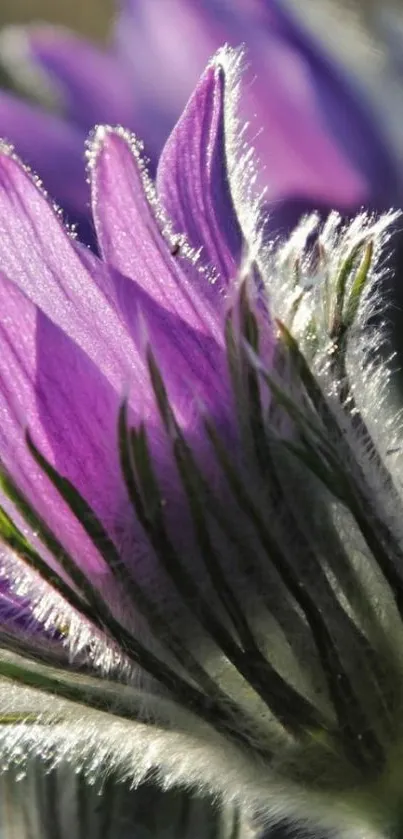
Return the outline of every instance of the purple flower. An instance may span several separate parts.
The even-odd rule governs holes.
[[[14,581],[15,610],[30,607],[32,620],[53,631],[44,661],[68,668],[68,649],[76,651],[78,668],[95,678],[98,671],[125,673],[131,683],[139,667],[174,693],[209,723],[210,715],[203,691],[214,683],[199,659],[196,638],[213,621],[215,643],[202,654],[216,659],[215,648],[221,633],[230,638],[213,609],[223,610],[216,584],[224,572],[211,559],[206,576],[204,516],[191,484],[195,481],[211,486],[222,500],[227,493],[215,453],[217,432],[237,448],[240,444],[225,342],[240,339],[239,331],[259,329],[262,359],[270,366],[274,347],[273,325],[252,271],[237,282],[242,252],[242,233],[229,192],[225,142],[225,55],[207,68],[161,159],[161,196],[205,258],[201,264],[183,236],[173,236],[145,171],[136,141],[121,129],[98,128],[88,147],[94,218],[103,263],[68,235],[40,188],[7,146],[2,147],[0,161],[0,224],[2,233],[0,291],[3,313],[0,324],[1,482],[2,488],[1,535],[9,550],[1,558],[7,587]],[[9,596],[2,595],[3,648],[42,658],[27,617],[21,625],[9,622]],[[177,168],[177,156],[196,165],[196,177],[188,182]],[[229,572],[230,553],[223,534],[219,541]],[[182,668],[190,668],[191,682],[181,675]],[[217,712],[225,722],[228,712],[217,705]],[[194,679],[205,685],[202,692],[191,684]],[[165,651],[176,665],[164,664]],[[191,483],[182,475],[185,462]],[[190,644],[183,642],[186,627]]]
[[[2,321],[0,325],[2,348],[0,365],[2,418],[0,445],[5,488],[18,487],[18,498],[10,491],[21,516],[26,516],[26,503],[35,519],[30,525],[52,554],[60,540],[63,544],[62,567],[76,585],[83,574],[113,595],[114,578],[135,585],[139,574],[151,588],[159,578],[159,561],[148,543],[143,511],[134,516],[130,475],[125,475],[129,428],[140,429],[141,444],[159,461],[164,490],[170,497],[166,512],[173,531],[180,524],[182,532],[175,535],[181,548],[194,552],[193,528],[189,520],[187,530],[183,489],[172,456],[161,410],[160,376],[166,382],[176,419],[211,480],[218,480],[212,447],[204,427],[206,415],[234,444],[238,440],[226,353],[225,322],[230,310],[250,305],[250,316],[259,324],[264,360],[270,365],[274,341],[271,320],[253,277],[237,285],[242,253],[242,233],[230,195],[226,163],[224,116],[226,95],[224,66],[218,61],[207,69],[161,157],[160,196],[194,247],[203,250],[201,265],[184,236],[173,236],[146,173],[136,141],[121,129],[99,128],[87,147],[95,224],[103,263],[69,236],[37,184],[6,145],[2,147],[0,179]],[[33,445],[74,491],[73,507],[43,470],[43,463],[32,459]],[[81,520],[75,503],[85,504],[88,528]],[[196,176],[189,180],[184,175],[197,160]],[[3,525],[8,531],[10,510],[6,504]],[[76,558],[80,570],[74,570],[68,555]],[[179,155],[185,167],[179,170],[176,162]],[[26,428],[32,442],[27,446]]]
[[[260,182],[272,211],[272,231],[289,229],[305,209],[338,207],[345,214],[363,205],[381,210],[400,205],[401,179],[392,155],[377,125],[377,120],[350,81],[299,26],[280,0],[227,3],[208,1],[190,4],[183,0],[123,0],[110,47],[107,51],[85,42],[73,34],[48,27],[6,31],[3,37],[3,55],[20,77],[45,79],[60,105],[63,116],[52,116],[5,93],[0,96],[0,134],[14,144],[19,154],[41,175],[52,197],[63,207],[69,220],[81,222],[80,234],[91,241],[92,232],[88,217],[88,195],[84,177],[82,149],[86,133],[97,123],[121,124],[139,134],[155,171],[161,149],[210,56],[225,42],[235,47],[245,42],[250,69],[246,77],[241,100],[243,118],[249,120],[249,133],[261,162]]]
[[[282,816],[345,828],[391,823],[399,811],[393,772],[400,709],[403,572],[398,426],[381,402],[387,374],[377,352],[381,334],[370,329],[380,272],[379,257],[393,216],[376,220],[362,216],[346,227],[334,212],[322,228],[317,217],[307,218],[281,247],[265,242],[259,205],[253,202],[251,156],[237,155],[234,75],[239,57],[227,49],[210,62],[160,155],[156,189],[146,172],[138,142],[121,128],[99,127],[87,146],[93,213],[100,258],[70,236],[38,184],[6,144],[0,151],[0,520],[2,588],[0,602],[0,738],[3,769],[16,764],[22,772],[33,754],[52,766],[72,765],[94,779],[112,774],[136,786],[153,773],[164,786],[194,786],[241,806],[245,815],[274,820]]]

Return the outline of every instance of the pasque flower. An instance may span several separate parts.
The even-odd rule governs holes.
[[[2,37],[2,54],[9,67],[35,90],[39,79],[59,102],[60,116],[48,113],[5,92],[0,95],[0,135],[8,139],[45,182],[51,196],[61,204],[69,220],[81,222],[80,233],[90,241],[94,232],[88,221],[88,196],[82,152],[85,135],[94,125],[102,123],[121,124],[141,137],[154,172],[160,151],[206,63],[221,44],[246,44],[250,66],[241,97],[242,116],[250,121],[249,134],[260,158],[260,179],[271,209],[271,230],[289,230],[306,209],[338,209],[344,213],[354,212],[362,206],[382,210],[401,205],[401,174],[374,115],[352,83],[298,24],[282,0],[219,2],[212,0],[189,4],[186,0],[123,0],[109,48],[104,50],[66,31],[43,26],[6,30]]]
[[[100,259],[70,236],[39,185],[6,144],[0,153],[0,451],[2,571],[0,678],[1,762],[22,772],[33,755],[52,766],[70,763],[93,781],[114,774],[134,785],[155,776],[166,788],[180,783],[240,804],[254,818],[274,820],[283,815],[348,831],[397,829],[400,823],[400,744],[402,553],[398,423],[382,404],[387,377],[375,351],[380,339],[371,329],[382,248],[392,216],[376,221],[363,215],[345,228],[335,213],[322,228],[314,216],[305,220],[286,243],[266,245],[259,203],[252,198],[252,157],[236,154],[235,81],[240,56],[223,50],[208,66],[162,152],[155,187],[146,172],[138,142],[121,128],[99,127],[88,144],[88,165]]]

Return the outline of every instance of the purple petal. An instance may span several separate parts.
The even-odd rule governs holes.
[[[158,304],[127,277],[119,275],[115,277],[116,299],[126,323],[141,354],[150,346],[163,376],[171,402],[178,420],[189,430],[200,418],[200,414],[206,411],[222,425],[230,422],[230,406],[231,400],[226,357],[222,347],[210,336],[193,329],[184,321]],[[144,416],[143,405],[140,411],[133,393],[132,409],[135,422]]]
[[[220,290],[218,284],[213,285],[187,260],[182,259],[175,249],[172,253],[169,245],[162,233],[163,222],[158,221],[159,211],[156,204],[152,186],[144,170],[137,145],[122,131],[102,128],[97,133],[91,150],[90,169],[94,218],[100,250],[105,260],[121,273],[130,277],[163,307],[175,313],[195,329],[222,337],[221,320],[210,301],[217,301]]]
[[[109,523],[120,511],[123,493],[118,473],[116,435],[117,396],[101,373],[80,348],[72,342],[62,330],[56,326],[4,275],[0,275],[0,304],[2,315],[0,326],[0,411],[2,419],[0,430],[0,460],[39,513],[84,567],[95,570],[102,565],[97,553],[86,537],[81,528],[34,461],[27,447],[24,434],[28,427],[37,446],[65,477],[70,478],[99,515]]]
[[[202,259],[217,269],[222,279],[227,282],[234,277],[240,262],[242,242],[242,235],[231,198],[226,157],[224,116],[225,70],[219,65],[212,65],[206,70],[179,121],[175,127],[162,152],[158,168],[157,183],[158,194],[173,224],[176,231],[185,233],[190,243],[196,250],[202,248]]]
[[[0,136],[15,146],[20,157],[37,172],[44,181],[51,196],[62,206],[70,219],[74,220],[85,213],[89,199],[88,188],[85,178],[85,168],[83,152],[84,134],[64,121],[20,100],[4,92],[0,92]]]
[[[71,121],[79,126],[87,133],[94,125],[105,121],[131,127],[135,110],[136,90],[132,79],[116,56],[67,31],[47,26],[36,26],[24,30],[26,44],[29,54],[29,60],[40,65],[61,94],[66,114]]]
[[[95,258],[91,260],[82,257],[81,251],[67,233],[53,209],[39,188],[17,160],[3,146],[0,150],[0,269],[57,325],[67,333],[102,370],[104,374],[117,390],[122,389],[125,379],[129,381],[132,371],[133,345],[122,323],[103,291],[107,273]]]
[[[123,491],[118,467],[117,418],[121,394],[116,392],[97,367],[82,350],[45,316],[39,311],[36,320],[36,374],[35,389],[39,418],[47,441],[52,451],[52,461],[59,472],[67,477],[83,495],[103,522],[113,522],[122,504]]]

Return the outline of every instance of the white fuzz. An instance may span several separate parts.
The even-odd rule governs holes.
[[[29,713],[33,721],[22,724],[3,725],[0,731],[1,769],[6,772],[10,766],[16,767],[23,778],[33,756],[38,756],[49,769],[68,764],[84,774],[88,782],[102,786],[109,774],[136,787],[152,775],[165,790],[178,786],[205,794],[212,793],[224,804],[240,806],[245,816],[259,814],[269,824],[284,818],[295,819],[298,824],[309,826],[314,808],[317,828],[333,829],[352,837],[364,836],[363,828],[353,806],[328,801],[282,780],[256,760],[248,760],[240,751],[193,719],[187,720],[181,709],[171,706],[171,720],[163,727],[131,722],[53,698],[51,703],[38,691],[15,687],[0,679],[0,713],[4,719]],[[371,839],[376,835],[367,829],[365,836]],[[170,703],[163,710],[165,717]],[[38,723],[33,719],[38,714]]]
[[[39,637],[36,633],[35,624],[41,624],[49,634],[49,646],[45,648],[52,654],[52,635],[54,639],[53,650],[59,656],[64,651],[66,667],[84,659],[91,663],[92,668],[106,678],[114,672],[118,671],[122,680],[131,678],[133,668],[123,654],[104,634],[91,625],[79,614],[47,583],[33,571],[10,549],[3,547],[0,552],[0,577],[6,580],[17,597],[22,599],[21,614],[25,616],[27,624],[26,639],[34,646]],[[29,600],[32,617],[32,626],[30,630],[23,599]],[[0,633],[6,631],[6,627],[2,626]],[[50,566],[53,561],[48,557]],[[43,556],[44,550],[42,546],[41,551]]]
[[[273,314],[290,328],[316,374],[331,405],[381,504],[383,486],[379,482],[379,476],[371,466],[371,457],[366,442],[354,428],[340,404],[338,389],[329,367],[331,340],[329,336],[335,293],[335,283],[344,261],[362,242],[362,250],[357,258],[358,265],[368,244],[374,249],[366,283],[349,337],[346,362],[354,397],[371,433],[377,449],[389,468],[402,498],[402,477],[400,473],[402,416],[390,402],[390,358],[384,357],[388,339],[388,328],[384,314],[386,300],[382,296],[382,284],[390,269],[384,261],[386,246],[391,236],[390,230],[400,214],[391,211],[379,218],[363,213],[346,225],[335,211],[322,226],[315,214],[305,217],[286,242],[273,243],[260,251],[261,274],[265,280]],[[389,509],[385,511],[398,525],[401,511]],[[369,324],[369,319],[376,319],[376,326]],[[403,540],[403,525],[399,524],[399,530]],[[315,237],[315,245],[310,244],[311,237]]]
[[[225,106],[225,127],[226,161],[233,202],[245,238],[245,260],[248,265],[257,258],[261,243],[259,224],[264,196],[264,192],[258,186],[259,163],[251,141],[252,126],[241,118],[240,100],[246,63],[244,49],[235,50],[225,45],[216,54],[212,60],[211,65],[223,67],[226,78],[224,108]]]
[[[144,144],[137,136],[121,126],[99,125],[91,132],[86,145],[86,160],[88,172],[96,166],[98,157],[103,145],[103,141],[108,134],[114,134],[125,140],[131,150],[142,179],[142,183],[145,195],[150,205],[151,211],[160,229],[161,233],[166,239],[171,251],[180,247],[176,258],[180,258],[184,268],[189,261],[198,268],[201,274],[210,281],[214,281],[214,276],[211,271],[206,269],[200,261],[200,253],[190,246],[184,234],[178,234],[173,231],[172,224],[158,198],[155,185],[148,172],[148,160],[144,152]]]

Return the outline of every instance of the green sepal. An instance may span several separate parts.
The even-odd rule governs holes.
[[[360,266],[359,266],[351,288],[349,296],[345,309],[343,320],[343,326],[346,331],[351,328],[355,320],[363,292],[367,283],[370,269],[372,264],[374,249],[374,244],[372,240],[369,240],[365,249]]]
[[[201,596],[198,588],[189,577],[187,569],[179,564],[167,568],[178,589],[186,598],[186,594],[197,611],[200,622],[239,672],[255,691],[268,705],[284,727],[303,737],[309,728],[323,727],[324,723],[319,712],[301,694],[285,681],[270,663],[259,654],[256,660],[243,651],[219,621]],[[167,431],[172,433],[173,442],[177,444],[178,439],[183,441],[179,427],[176,425],[159,369],[150,349],[148,353],[149,365],[151,360],[152,381],[157,383],[156,396],[163,422],[166,422]],[[212,442],[222,466],[228,462],[226,454],[213,425],[206,420],[205,425],[208,436]],[[230,467],[230,473],[238,488],[243,482]],[[147,457],[147,477],[149,482],[150,461]],[[272,537],[270,543],[271,549],[276,550]],[[155,488],[155,475],[151,482]],[[141,465],[137,456],[137,466]]]
[[[372,490],[336,418],[328,404],[297,343],[284,324],[279,322],[279,329],[295,363],[298,372],[314,407],[318,414],[319,423],[308,420],[299,407],[266,371],[260,371],[279,401],[288,412],[302,433],[302,439],[314,455],[314,441],[310,439],[310,432],[314,433],[325,461],[322,467],[330,467],[332,475],[325,471],[321,472],[327,487],[332,490],[351,512],[366,542],[391,588],[399,611],[403,616],[403,577],[400,570],[403,563],[403,552],[389,527],[380,519],[372,501]],[[316,474],[318,474],[318,464],[316,459]]]
[[[351,250],[347,257],[342,263],[335,281],[335,298],[333,312],[331,316],[331,322],[329,326],[330,337],[337,341],[340,332],[343,328],[344,324],[343,312],[344,308],[347,285],[353,271],[358,258],[362,250],[366,244],[366,240],[361,239]]]
[[[146,619],[155,636],[168,648],[189,675],[204,689],[208,691],[217,691],[217,687],[206,671],[198,661],[187,648],[183,639],[178,636],[166,620],[157,605],[152,602],[137,583],[135,588],[130,590],[135,608],[139,609]],[[130,437],[127,415],[127,405],[125,401],[121,406],[119,413],[118,428],[119,447],[121,467],[127,490],[135,512],[140,521],[146,522],[141,496],[137,486],[137,480],[133,470]]]
[[[147,672],[168,689],[173,695],[187,707],[210,719],[203,696],[197,689],[178,674],[168,665],[146,647],[114,616],[105,600],[99,591],[82,575],[84,579],[85,591],[94,610],[98,624],[125,652],[128,658]],[[90,537],[95,540],[99,539],[99,523],[89,506],[74,487],[54,469],[44,456],[35,446],[32,440],[28,437],[28,445],[33,456],[71,510],[82,516],[84,510],[88,516],[84,528]],[[110,545],[108,545],[106,555],[110,560]],[[94,515],[95,523],[88,520]]]

